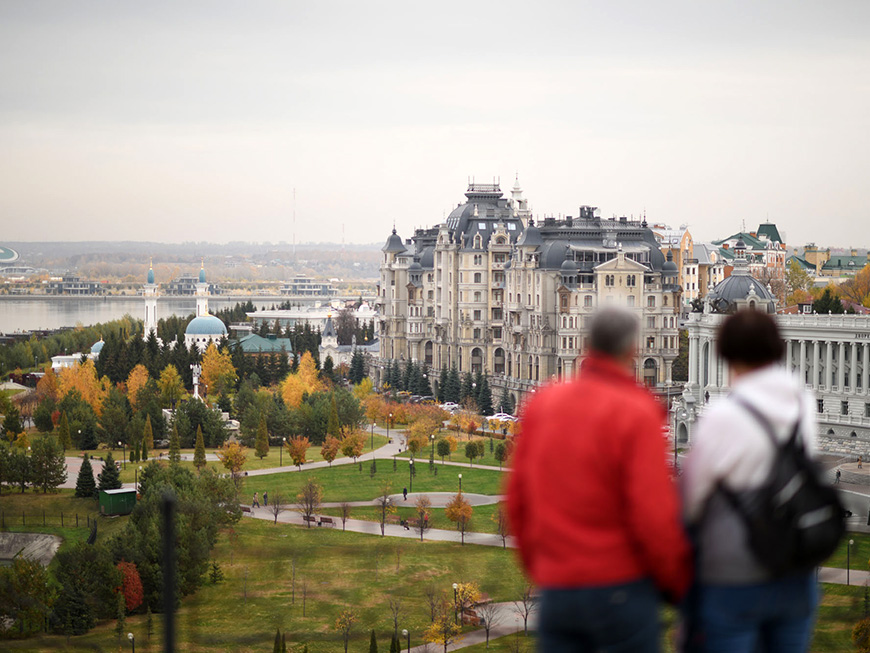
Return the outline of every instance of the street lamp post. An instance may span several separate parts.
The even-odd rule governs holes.
[[[283,465],[283,449],[286,443],[286,437],[282,437],[282,444],[279,451],[279,467]]]
[[[373,450],[373,433],[375,424],[373,420],[371,430],[371,434],[370,449]]]
[[[454,593],[454,620],[457,625],[458,623],[458,584],[454,582],[452,586]]]
[[[143,469],[141,465],[136,469],[134,471],[135,478],[134,482],[137,495],[139,494],[138,479],[138,472],[142,470]]]
[[[431,433],[430,437],[431,445],[431,452],[432,450],[431,457],[434,462],[434,453],[435,439],[435,435]]]
[[[407,629],[403,629],[402,634],[407,640],[407,651],[410,653],[411,648],[410,645],[410,634],[408,630]]]
[[[126,445],[124,442],[123,447],[123,468],[126,469]],[[120,447],[122,446],[122,442],[120,441],[119,440],[118,445]]]
[[[847,586],[850,585],[850,558],[851,548],[854,543],[854,540],[850,539],[848,543],[847,550]]]
[[[387,425],[387,432],[388,442],[389,440],[389,432],[393,415],[390,411],[388,418]]]
[[[460,473],[458,474],[459,484],[459,494],[461,494],[462,490],[462,474]]]
[[[131,644],[132,653],[135,653],[135,639],[134,635],[131,631],[127,636]]]
[[[409,488],[410,492],[413,492],[413,467],[414,461],[412,458],[409,462]]]

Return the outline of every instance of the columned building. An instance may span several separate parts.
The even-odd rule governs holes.
[[[518,182],[507,199],[497,184],[470,184],[461,202],[439,226],[419,230],[405,242],[394,229],[383,248],[379,294],[381,350],[380,362],[413,360],[435,370],[455,366],[460,373],[487,372],[494,390],[508,389],[516,400],[549,379],[575,373],[578,355],[585,351],[587,318],[601,305],[618,304],[636,310],[641,320],[639,379],[659,389],[671,385],[671,366],[678,353],[678,317],[680,306],[677,265],[666,259],[646,221],[599,218],[594,207],[582,206],[577,217],[547,218],[535,224]]]
[[[779,314],[775,316],[787,349],[782,363],[804,381],[806,388],[815,395],[821,448],[828,451],[859,455],[870,454],[870,316],[854,315]],[[694,426],[707,404],[730,392],[730,375],[727,364],[716,354],[715,339],[718,326],[729,313],[740,308],[768,309],[767,298],[760,296],[766,289],[753,279],[748,290],[730,286],[731,279],[741,276],[736,266],[735,272],[710,294],[732,304],[706,302],[700,310],[690,314],[686,325],[689,336],[689,381],[682,396],[674,405],[672,411],[672,426],[679,442],[690,442]]]

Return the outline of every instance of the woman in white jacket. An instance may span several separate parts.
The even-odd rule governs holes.
[[[810,456],[816,449],[814,400],[797,379],[779,364],[785,350],[774,319],[756,310],[745,310],[728,317],[720,327],[717,344],[720,356],[728,362],[732,375],[732,395],[712,404],[698,425],[684,471],[683,484],[685,517],[697,532],[698,557],[694,611],[703,651],[737,653],[763,650],[769,653],[802,653],[809,646],[817,600],[816,584],[813,572],[802,572],[774,580],[749,549],[745,525],[718,486],[737,492],[759,488],[769,476],[776,448],[762,426],[741,402],[749,403],[771,422],[776,438],[784,442],[799,421],[799,434]]]

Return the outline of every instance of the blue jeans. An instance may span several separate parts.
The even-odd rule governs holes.
[[[814,571],[760,584],[739,586],[701,585],[697,590],[699,624],[705,653],[753,653],[757,651],[768,653],[804,653],[809,646],[818,598],[817,584]]]
[[[651,581],[643,580],[626,584],[598,587],[563,589],[544,589],[541,594],[539,611],[538,650],[545,653],[657,653],[659,649],[659,596]]]

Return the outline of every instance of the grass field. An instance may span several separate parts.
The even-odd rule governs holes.
[[[302,483],[309,477],[314,477],[324,488],[323,502],[371,500],[380,494],[382,483],[390,482],[393,493],[400,493],[405,486],[416,492],[457,492],[459,482],[458,473],[462,473],[462,488],[464,492],[492,495],[500,494],[502,474],[496,470],[468,469],[436,465],[437,473],[430,472],[428,462],[414,463],[419,466],[411,488],[409,480],[409,462],[397,459],[396,471],[393,471],[393,459],[377,460],[377,472],[373,478],[370,474],[370,461],[363,461],[361,472],[358,463],[300,472],[291,472],[244,478],[242,493],[243,502],[249,500],[255,490],[261,494],[266,491],[273,497],[279,492],[293,501]]]
[[[497,504],[474,507],[471,524],[467,531],[487,533],[497,533],[496,525],[491,519],[497,508]],[[455,523],[446,518],[444,509],[435,508],[431,509],[430,523],[431,528],[451,530],[455,530]],[[350,518],[380,523],[379,509],[375,507],[353,507]],[[401,519],[416,519],[413,507],[398,507],[394,514]],[[318,512],[325,515],[340,516],[340,509],[334,508],[325,508]],[[338,528],[340,528],[340,522],[338,522]]]
[[[464,456],[465,446],[469,440],[467,434],[450,431],[445,429],[436,434],[436,439],[449,434],[457,438],[458,442],[457,450],[449,456],[443,461],[464,463],[466,466],[470,466],[469,459]],[[474,458],[473,466],[484,465],[498,467],[500,463],[495,459],[494,452],[494,448],[502,441],[496,438],[492,438],[493,452],[490,451],[490,437],[485,437],[475,436],[471,439],[480,439],[484,441],[484,456],[481,458]],[[431,446],[423,448],[415,457],[416,459],[428,462],[432,450]],[[410,452],[404,451],[398,456],[404,458],[410,458]],[[440,464],[443,460],[437,454],[437,449],[436,447],[435,457],[435,461]]]
[[[261,459],[255,455],[254,449],[247,449],[247,460],[243,469],[252,470],[278,468],[280,464],[292,470],[292,462],[286,452],[282,454],[279,447],[273,446],[266,457]],[[121,476],[122,482],[131,483],[135,481],[135,471],[138,466],[146,464],[142,462],[133,463],[128,461],[125,467],[122,463]],[[320,451],[321,447],[318,445],[310,447],[307,454],[308,462],[323,461]],[[168,449],[159,449],[150,452],[151,458],[159,460],[168,458]],[[374,445],[375,449],[383,446],[388,442],[386,437],[374,434]],[[86,451],[89,455],[104,459],[107,453],[106,449]],[[117,449],[111,452],[115,460],[121,460],[125,453],[124,449]],[[209,460],[206,465],[225,471],[221,464],[217,461]],[[194,449],[181,449],[182,455],[193,456]],[[193,469],[193,464],[192,460],[180,462],[182,466]],[[370,451],[370,437],[366,442],[365,454]],[[79,456],[83,451],[75,450],[69,454]],[[215,454],[215,449],[206,449],[207,454]],[[129,456],[129,449],[125,452]]]

